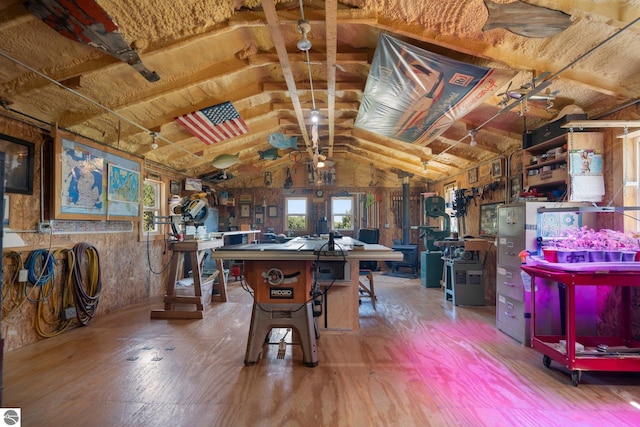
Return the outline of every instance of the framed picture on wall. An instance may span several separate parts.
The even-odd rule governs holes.
[[[250,217],[251,205],[249,204],[244,203],[240,204],[240,217],[242,218],[246,218]]]
[[[494,203],[490,204],[486,204],[480,205],[480,219],[479,234],[482,236],[491,236],[497,234],[498,218],[498,212],[497,210],[501,203]]]
[[[478,180],[478,169],[476,168],[472,168],[474,169],[469,170],[468,175],[468,183],[472,184],[477,182]]]
[[[170,183],[170,194],[173,195],[179,195],[180,193],[181,186],[179,181],[175,181],[171,180]]]
[[[201,179],[191,178],[186,178],[185,181],[185,190],[190,191],[202,191],[202,181]]]
[[[0,133],[0,151],[5,152],[5,192],[10,193],[33,194],[34,156],[34,150],[35,144],[6,135]]]
[[[491,175],[495,178],[502,177],[503,173],[503,159],[499,159],[492,162]]]
[[[278,207],[276,206],[268,206],[268,217],[277,217],[278,215]]]

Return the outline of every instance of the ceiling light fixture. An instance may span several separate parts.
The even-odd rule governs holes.
[[[469,144],[471,147],[475,147],[477,144],[476,135],[478,131],[474,129],[469,131],[469,135],[471,139]]]
[[[315,108],[314,107],[311,111],[311,119],[312,123],[317,123],[319,122],[320,114],[319,110]]]
[[[158,135],[158,133],[156,132],[151,132],[152,141],[151,148],[152,150],[156,150],[158,147],[158,143],[157,145],[156,139]]]
[[[298,49],[304,52],[308,52],[312,47],[312,43],[308,40],[307,35],[311,29],[309,22],[303,18],[298,21],[298,30],[302,35],[301,39],[297,43]]]
[[[311,42],[306,38],[311,29],[309,22],[305,18],[303,4],[302,0],[299,0],[301,18],[298,22],[298,30],[302,35],[302,39],[297,44],[298,49],[304,52],[306,57],[306,62],[310,85],[310,89],[312,101],[312,107],[310,117],[312,124],[311,133],[312,131],[313,162],[314,170],[326,166],[323,160],[327,157],[325,155],[322,160],[320,160],[320,154],[318,129],[318,125],[320,118],[320,112],[317,108],[316,105],[309,51],[311,47]]]
[[[310,24],[305,18],[302,0],[299,1],[301,18],[298,22],[298,30],[302,35],[302,39],[297,44],[298,49],[305,52],[307,69],[309,77],[311,97],[312,97],[312,102],[311,119],[312,123],[317,124],[319,120],[319,111],[316,107],[312,75],[311,68],[309,51],[311,47],[311,42],[307,39],[307,35],[311,30]]]

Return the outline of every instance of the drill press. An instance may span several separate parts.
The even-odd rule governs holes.
[[[450,235],[450,217],[445,211],[445,199],[439,196],[425,197],[423,202],[424,214],[428,221],[430,219],[440,220],[440,224],[436,226],[428,225],[419,226],[426,251],[421,253],[421,284],[426,287],[439,287],[443,269],[442,251],[435,245],[435,241],[447,239]]]

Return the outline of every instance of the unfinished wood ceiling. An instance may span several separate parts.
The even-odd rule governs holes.
[[[302,161],[310,156],[311,83],[320,117],[320,148],[331,158],[360,164],[368,172],[373,164],[378,174],[398,176],[406,173],[427,180],[440,180],[519,147],[523,130],[538,127],[556,116],[563,107],[575,106],[594,118],[640,99],[640,1],[571,1],[531,0],[526,3],[544,8],[533,14],[517,7],[527,6],[518,1],[494,0],[491,13],[483,0],[351,0],[303,1],[304,14],[311,26],[309,59],[295,46],[301,36],[297,28],[301,14],[299,1],[281,2],[250,0],[156,0],[100,0],[96,1],[117,24],[125,41],[139,56],[145,68],[160,78],[150,82],[132,66],[100,50],[64,37],[30,12],[25,5],[44,1],[0,0],[0,100],[3,114],[42,124],[53,124],[195,177],[209,176],[220,171],[211,164],[218,155],[239,153],[241,162],[228,170],[232,175],[240,166],[256,166],[264,171],[281,169],[292,162],[290,155],[276,160],[260,159],[258,152],[271,149],[266,137],[274,131],[297,137]],[[514,71],[510,88],[519,88],[547,71],[548,90],[556,94],[552,106],[543,100],[518,103],[511,98],[506,109],[502,96],[495,95],[451,126],[443,135],[426,145],[409,144],[354,127],[371,62],[381,32],[421,48],[462,62]],[[207,146],[174,121],[177,116],[226,101],[231,102],[249,126],[249,133]],[[558,32],[549,8],[569,15],[569,27]],[[477,145],[471,148],[468,135],[471,129],[477,129]],[[531,37],[530,31],[551,33],[542,37]],[[154,131],[158,148],[152,149]]]

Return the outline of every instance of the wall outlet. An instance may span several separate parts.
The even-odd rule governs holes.
[[[21,269],[19,272],[18,278],[18,282],[23,283],[27,282],[28,278],[28,270],[24,269]]]
[[[385,229],[389,229],[390,228],[390,224],[389,223],[385,223],[384,226]]]
[[[43,233],[50,234],[52,230],[51,231],[51,226],[50,222],[40,222],[38,225],[38,231],[39,233]]]

